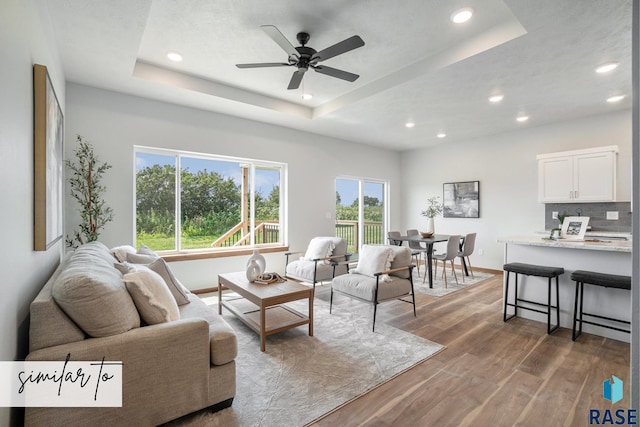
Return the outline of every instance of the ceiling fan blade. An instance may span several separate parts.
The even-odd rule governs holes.
[[[359,36],[355,35],[329,47],[320,51],[313,55],[311,60],[316,62],[323,61],[354,49],[364,46],[364,42]]]
[[[275,26],[271,25],[262,25],[261,29],[271,38],[290,56],[299,56],[299,54],[295,48],[279,30]]]
[[[305,72],[306,71],[297,70],[299,71],[294,72],[291,79],[287,89],[291,90],[294,89],[298,89],[300,85]]]
[[[313,67],[314,70],[322,74],[348,81],[353,82],[359,78],[359,75],[334,68],[322,65],[318,65]]]
[[[251,63],[247,64],[236,64],[236,67],[241,68],[254,68],[273,67],[286,66],[290,66],[293,64],[285,63]]]

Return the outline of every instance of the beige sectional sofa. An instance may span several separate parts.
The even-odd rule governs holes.
[[[215,410],[230,406],[236,392],[235,359],[237,352],[237,340],[234,330],[212,309],[178,283],[170,291],[182,305],[171,303],[174,311],[176,305],[179,314],[170,315],[171,320],[149,325],[144,319],[153,319],[146,310],[156,310],[155,315],[166,316],[168,311],[158,311],[157,299],[151,294],[151,304],[145,308],[128,292],[130,281],[121,271],[123,265],[128,269],[138,271],[146,268],[118,262],[111,250],[101,243],[93,242],[82,246],[64,260],[31,304],[28,361],[64,361],[68,354],[73,361],[111,360],[123,362],[122,375],[123,383],[122,408],[26,408],[25,426],[81,425],[136,426],[151,426],[161,424],[207,407]],[[155,265],[168,270],[162,259]]]

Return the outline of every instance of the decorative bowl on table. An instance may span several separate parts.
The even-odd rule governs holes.
[[[420,233],[423,238],[428,238],[433,236],[431,235],[435,234],[432,232],[420,232]]]

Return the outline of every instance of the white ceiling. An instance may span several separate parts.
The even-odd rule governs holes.
[[[404,150],[474,138],[631,107],[631,0],[330,0],[316,1],[290,0],[103,0],[46,0],[67,81],[142,96],[396,150]],[[353,84],[311,71],[307,72],[299,90],[286,90],[294,67],[237,69],[235,63],[286,62],[287,54],[259,28],[266,24],[274,25],[297,47],[296,33],[304,30],[312,35],[308,45],[318,51],[356,34],[366,42],[364,46],[326,61],[322,64],[361,75]],[[457,26],[448,19],[453,11],[470,5],[476,11],[472,21]],[[617,70],[603,76],[595,73],[596,66],[609,61],[621,62]],[[165,57],[168,50],[180,51],[185,60],[174,64]],[[489,95],[502,92],[506,98],[498,104],[488,103]],[[628,96],[617,104],[606,103],[606,98],[619,93]],[[514,120],[522,112],[530,116],[529,122],[519,123]],[[302,89],[315,95],[311,101],[301,100]],[[415,128],[405,128],[406,121],[415,121]],[[444,131],[448,136],[442,140],[435,135]]]

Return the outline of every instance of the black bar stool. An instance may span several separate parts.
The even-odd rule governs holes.
[[[543,266],[521,263],[508,263],[503,266],[503,270],[507,272],[506,283],[504,306],[503,321],[505,322],[517,316],[517,308],[543,313],[547,315],[547,333],[549,334],[556,330],[560,324],[559,311],[559,276],[564,273],[564,268]],[[548,278],[548,282],[547,303],[542,303],[518,298],[518,274],[529,276],[542,277]],[[508,303],[509,285],[509,277],[511,272],[515,273],[515,294],[514,303]],[[555,283],[556,305],[551,305],[552,282],[552,278],[556,278]],[[556,309],[556,323],[552,328],[551,323],[551,310]],[[521,302],[537,306],[546,307],[544,310],[517,304]],[[508,306],[514,307],[514,314],[510,316],[506,315]]]
[[[631,277],[627,276],[607,274],[581,270],[576,270],[571,275],[571,280],[576,281],[576,292],[574,308],[572,341],[574,341],[582,334],[582,324],[589,324],[623,332],[630,333],[630,330],[620,328],[606,324],[600,323],[594,321],[584,320],[582,316],[588,316],[592,318],[607,320],[607,321],[630,325],[630,322],[618,319],[585,312],[583,311],[584,289],[585,284],[610,288],[629,290],[631,289]],[[579,327],[577,331],[577,323],[579,323]]]

